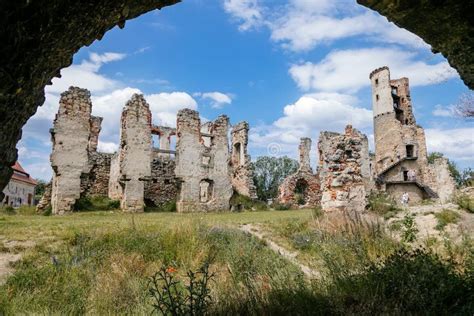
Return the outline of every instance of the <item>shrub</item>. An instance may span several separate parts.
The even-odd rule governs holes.
[[[417,237],[418,229],[416,223],[412,214],[407,213],[404,217],[402,223],[403,230],[402,235],[402,241],[406,243],[410,243],[415,241]]]
[[[455,200],[456,204],[461,208],[471,213],[474,213],[474,198],[466,194],[461,194],[457,196],[456,195]]]
[[[15,215],[16,213],[15,209],[11,206],[5,206],[0,208],[0,212],[8,215]]]
[[[291,208],[291,204],[275,203],[273,203],[272,206],[275,210],[289,210]]]
[[[111,199],[107,197],[101,196],[89,196],[85,197],[81,197],[75,202],[74,207],[74,211],[100,211],[115,210],[120,208],[120,201]]]
[[[453,223],[457,223],[459,218],[460,218],[460,215],[454,211],[447,209],[444,209],[440,212],[433,215],[437,218],[438,224],[437,222],[436,229],[439,230],[443,230],[448,224]]]
[[[254,200],[249,197],[234,192],[233,196],[231,197],[230,204],[234,210],[238,211],[245,210],[252,210],[263,211],[268,210],[268,207],[266,203],[262,201],[256,200]]]
[[[382,216],[386,219],[394,216],[397,212],[402,211],[396,204],[392,197],[387,194],[383,192],[371,192],[368,199],[368,204],[367,206],[368,210]]]
[[[472,315],[474,308],[474,293],[472,289],[474,285],[474,275],[472,270],[462,274],[458,272],[452,263],[443,261],[436,255],[421,249],[416,250],[412,252],[402,248],[382,262],[370,264],[364,273],[338,279],[331,287],[329,295],[334,297],[335,314],[389,315]]]

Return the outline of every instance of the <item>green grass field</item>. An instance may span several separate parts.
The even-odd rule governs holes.
[[[474,266],[472,242],[451,248],[451,256],[441,257],[429,250],[417,250],[392,238],[381,223],[367,223],[360,220],[322,218],[312,210],[290,210],[231,213],[207,213],[193,214],[159,213],[127,214],[109,211],[76,213],[64,216],[18,215],[0,215],[0,252],[22,253],[22,259],[12,265],[15,271],[0,288],[0,315],[35,314],[127,314],[142,315],[153,313],[154,297],[150,295],[150,279],[157,271],[168,271],[178,283],[176,291],[168,290],[176,301],[184,297],[190,282],[189,271],[196,271],[206,263],[214,276],[208,285],[208,303],[204,310],[186,314],[238,315],[406,314],[433,313],[471,314],[474,310],[473,277]],[[298,259],[322,273],[316,280],[305,277],[299,267],[272,250],[262,241],[249,236],[238,229],[239,225],[249,223],[260,227],[270,239],[291,250],[299,252]]]

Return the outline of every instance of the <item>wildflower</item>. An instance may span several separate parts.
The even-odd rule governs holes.
[[[167,273],[173,273],[177,272],[177,268],[176,270],[175,268],[170,266],[170,268],[169,266],[166,270]]]

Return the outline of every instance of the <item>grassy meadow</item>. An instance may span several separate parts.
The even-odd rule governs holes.
[[[474,310],[474,248],[470,240],[441,253],[428,248],[421,249],[393,238],[381,222],[344,218],[328,218],[313,210],[289,210],[230,213],[188,214],[166,213],[123,214],[115,211],[80,212],[64,216],[44,216],[23,212],[14,215],[0,214],[0,248],[2,252],[22,253],[22,259],[12,265],[15,271],[0,288],[0,315],[35,314],[90,314],[94,315],[123,314],[161,314],[154,304],[177,302],[187,307],[166,312],[171,315],[260,315],[423,314],[472,314]],[[310,279],[303,274],[299,267],[272,250],[262,241],[242,232],[238,227],[243,224],[251,224],[261,228],[266,237],[299,254],[296,259],[320,272],[319,278]],[[160,271],[177,284],[169,288],[161,278],[153,291],[152,277]],[[205,290],[202,295],[186,296],[191,284]],[[201,297],[203,303],[200,309],[188,302],[190,297]],[[209,283],[201,282],[202,267],[208,265]],[[156,292],[169,295],[157,303]]]

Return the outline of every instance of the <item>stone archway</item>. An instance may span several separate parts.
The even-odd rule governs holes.
[[[16,144],[21,137],[21,128],[44,101],[44,87],[49,84],[54,77],[60,76],[60,70],[72,64],[72,57],[81,47],[90,45],[94,40],[102,38],[105,33],[116,25],[123,28],[126,21],[149,11],[178,3],[181,0],[91,0],[73,1],[61,0],[48,2],[21,0],[17,1],[2,1],[0,5],[0,18],[2,25],[0,32],[1,43],[0,50],[0,121],[0,200],[4,197],[1,192],[10,179],[12,172],[11,167],[17,159]],[[356,0],[360,4],[376,10],[397,24],[419,35],[437,51],[443,53],[453,67],[457,69],[467,86],[474,89],[474,37],[472,37],[474,16],[474,3],[470,0],[434,0],[430,1],[394,0],[383,1],[371,0]]]

